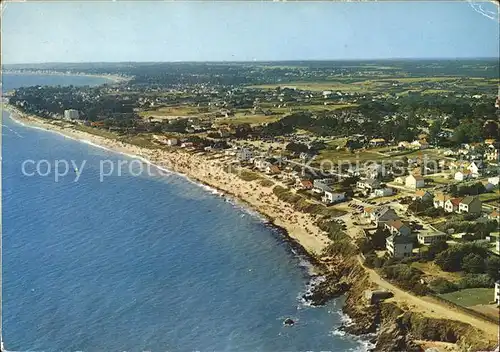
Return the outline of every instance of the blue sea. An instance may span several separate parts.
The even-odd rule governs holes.
[[[116,173],[100,182],[99,171],[102,160],[109,160],[116,165],[121,159],[130,162],[131,158],[50,132],[24,126],[15,122],[4,112],[2,124],[3,156],[3,341],[8,350],[27,351],[361,351],[367,349],[362,341],[335,331],[345,318],[341,313],[342,300],[338,299],[323,307],[309,307],[299,298],[307,289],[310,277],[307,263],[293,252],[280,233],[251,211],[177,174],[135,176],[134,168],[123,167],[121,177]],[[29,84],[69,85],[102,84],[103,80],[85,77],[18,75],[4,75],[3,91]],[[54,171],[56,160],[74,162],[82,176],[76,183],[74,169],[56,181]],[[289,316],[297,322],[293,327],[283,326],[283,320]],[[36,164],[45,176],[37,175]]]

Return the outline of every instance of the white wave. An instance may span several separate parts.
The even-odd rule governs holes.
[[[307,284],[304,292],[299,292],[298,299],[300,303],[298,310],[302,307],[314,307],[311,302],[305,299],[304,296],[306,296],[312,293],[315,287],[319,284],[327,280],[325,276],[318,275],[320,276],[313,276]]]
[[[344,331],[336,329],[329,333],[330,336],[334,336],[344,340],[354,341],[359,345],[351,348],[346,351],[359,352],[367,352],[373,349],[376,345],[369,341],[376,335],[372,334],[358,336],[349,334]]]

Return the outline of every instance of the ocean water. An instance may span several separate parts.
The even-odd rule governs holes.
[[[8,350],[69,351],[363,351],[366,345],[358,339],[335,332],[345,318],[340,311],[342,300],[338,299],[323,307],[309,307],[300,300],[310,280],[304,260],[294,254],[282,235],[253,213],[233,202],[176,174],[134,176],[142,164],[135,161],[130,168],[131,158],[49,132],[26,127],[13,121],[4,113],[2,122],[3,156],[3,341]],[[68,77],[42,76],[29,78],[30,84],[78,84],[101,83],[90,78],[69,82]],[[54,169],[56,160],[74,161],[79,166],[81,178],[74,183],[76,175],[72,167],[67,176],[55,180]],[[117,166],[119,161],[126,162],[119,177],[117,172],[101,181],[98,173],[104,159]],[[24,77],[4,77],[4,91],[26,84]],[[34,162],[25,164],[27,173],[35,172],[35,164],[42,160],[40,171],[45,175],[48,164],[52,167],[47,175],[23,176],[22,165],[27,159]],[[292,327],[285,327],[282,323],[289,316],[298,322]]]

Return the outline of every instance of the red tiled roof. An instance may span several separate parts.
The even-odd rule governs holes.
[[[398,230],[405,225],[402,221],[398,219],[399,220],[391,220],[387,222],[387,225],[396,228]]]
[[[312,182],[308,180],[302,180],[301,183],[304,187],[308,188],[312,188],[313,186]]]

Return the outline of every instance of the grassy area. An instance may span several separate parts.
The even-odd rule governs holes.
[[[484,193],[479,195],[480,200],[484,202],[494,202],[496,203],[500,201],[500,191],[497,190],[496,192]]]
[[[264,187],[269,187],[274,186],[274,182],[268,179],[264,179],[260,181],[259,180],[259,184]]]
[[[455,182],[453,178],[447,178],[440,176],[435,176],[429,175],[425,177],[427,178],[431,178],[434,183],[441,184],[445,185],[450,184]]]
[[[466,289],[444,294],[438,295],[442,298],[461,306],[468,307],[477,305],[482,304],[488,304],[493,301],[494,295],[494,288],[473,288],[471,289]]]
[[[165,118],[169,117],[188,116],[201,114],[205,112],[196,107],[186,106],[173,106],[169,107],[162,107],[158,109],[143,111],[139,112],[140,117],[157,117],[155,118],[165,117]]]
[[[281,115],[269,115],[271,116],[257,114],[257,115],[248,114],[246,115],[242,113],[238,113],[233,117],[221,119],[217,121],[222,124],[226,124],[239,125],[247,123],[251,125],[256,125],[273,122],[279,120],[281,117]]]
[[[439,266],[432,262],[425,262],[423,263],[419,262],[415,262],[411,264],[411,265],[425,273],[425,275],[431,277],[436,278],[440,277],[453,282],[457,282],[461,277],[461,273],[457,272],[446,272],[442,270]]]
[[[261,177],[258,173],[246,170],[240,170],[240,171],[238,174],[238,175],[242,180],[247,181],[252,181],[256,180],[261,179]]]
[[[349,92],[367,92],[371,91],[371,84],[367,85],[362,82],[358,82],[350,84],[345,83],[336,81],[329,81],[327,82],[292,82],[284,84],[275,84],[259,85],[251,86],[251,88],[270,89],[274,89],[278,87],[287,87],[291,88],[293,87],[300,90],[319,91],[323,91],[327,90]]]
[[[306,105],[292,106],[292,110],[296,110],[315,111],[323,111],[325,110],[330,111],[359,106],[357,105],[359,104],[336,104],[324,105],[319,104],[315,105]]]
[[[327,161],[335,163],[348,161],[353,162],[359,161],[360,162],[375,161],[385,159],[388,157],[377,153],[377,149],[359,151],[354,153],[345,150],[327,149],[323,149],[312,164],[317,165],[323,161]]]

